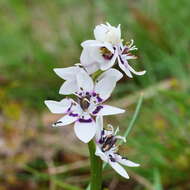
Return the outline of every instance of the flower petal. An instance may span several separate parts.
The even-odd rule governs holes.
[[[104,100],[105,100],[110,97],[111,94],[116,85],[117,79],[116,81],[116,77],[112,76],[107,76],[109,77],[103,77],[102,80],[98,81],[95,85],[95,92],[100,95],[100,97]]]
[[[104,107],[96,114],[99,115],[112,115],[124,113],[125,111],[126,110],[115,107],[107,105],[101,105]]]
[[[109,161],[110,166],[115,170],[118,174],[127,179],[129,179],[129,176],[126,171],[121,165],[116,162]]]
[[[94,35],[96,40],[104,42],[102,41],[105,41],[106,37],[106,32],[108,32],[108,29],[106,25],[102,24],[97,26],[96,26],[94,30]]]
[[[72,80],[77,72],[81,69],[82,69],[82,68],[75,66],[71,66],[73,67],[61,68],[55,68],[54,71],[59,77],[65,80]]]
[[[137,75],[143,75],[147,72],[146,71],[142,71],[138,72],[133,69],[128,63],[127,66],[131,72]]]
[[[99,63],[95,62],[90,65],[85,66],[85,68],[88,74],[92,74],[97,71],[99,70]]]
[[[101,46],[85,46],[83,49],[80,57],[80,61],[83,66],[91,65],[92,64],[96,64],[94,63],[98,64],[98,67],[100,63],[104,61],[104,60],[100,52],[100,47],[103,47]]]
[[[101,139],[101,135],[103,128],[103,117],[101,116],[97,116],[96,119],[96,141],[99,141],[100,137]]]
[[[104,78],[107,77],[111,77],[109,76],[114,77],[115,77],[115,80],[118,81],[123,77],[123,74],[119,71],[117,69],[111,68],[110,69],[102,73],[97,79],[97,81],[99,81]]]
[[[78,87],[77,82],[74,78],[74,80],[66,80],[62,85],[59,91],[59,94],[67,95],[72,94],[78,90]]]
[[[123,157],[119,155],[116,155],[116,159],[119,163],[124,165],[126,166],[133,167],[137,167],[141,165],[137,163],[135,163],[125,158],[121,158]]]
[[[72,123],[78,119],[78,117],[68,116],[70,115],[66,115],[60,119],[51,126],[56,127],[58,127],[68,125]]]
[[[94,46],[95,48],[95,46],[98,47],[102,47],[103,46],[103,42],[102,42],[95,40],[87,40],[83,42],[82,41],[81,46],[84,48],[88,46],[92,46],[90,47]]]
[[[103,161],[108,162],[108,157],[102,152],[100,148],[96,145],[96,150],[95,155],[100,157]]]
[[[88,74],[87,72],[81,72],[76,75],[78,87],[79,92],[80,90],[84,91],[83,90],[87,92],[91,92],[93,90],[94,84],[92,79]]]
[[[127,67],[123,64],[121,63],[120,59],[118,59],[118,63],[119,67],[123,70],[128,77],[133,78],[132,74],[131,73]]]
[[[95,136],[96,130],[96,126],[95,122],[91,119],[92,120],[88,120],[88,122],[84,122],[79,120],[76,122],[75,121],[74,130],[76,135],[79,139],[85,143],[87,143]]]
[[[100,65],[100,69],[102,70],[106,70],[110,68],[114,65],[115,62],[117,57],[117,53],[115,52],[112,58],[110,59],[112,60],[108,60],[104,59],[104,60]]]
[[[60,102],[51,100],[46,100],[45,103],[46,105],[52,113],[58,114],[62,114],[66,113],[68,109],[71,105],[72,101],[71,99],[66,98],[61,101]]]

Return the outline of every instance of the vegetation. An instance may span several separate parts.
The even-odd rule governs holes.
[[[153,1],[97,0],[85,1],[69,0],[46,0],[42,1],[30,0],[0,0],[0,7],[0,127],[0,190],[28,189],[51,190],[76,190],[83,189],[87,186],[89,178],[89,163],[86,159],[88,154],[87,147],[75,140],[71,127],[53,129],[49,126],[57,117],[47,113],[43,101],[47,99],[55,99],[59,100],[63,97],[58,94],[58,90],[63,81],[55,75],[52,69],[56,67],[65,67],[78,62],[81,50],[80,43],[84,40],[93,38],[92,32],[95,25],[107,21],[114,25],[121,24],[122,30],[124,30],[123,37],[129,40],[133,38],[139,50],[136,70],[147,70],[146,74],[132,80],[128,78],[122,79],[111,100],[114,104],[128,109],[127,113],[118,117],[110,117],[106,122],[112,121],[117,126],[119,121],[121,131],[125,131],[134,113],[141,91],[144,93],[144,100],[138,117],[128,137],[128,142],[121,151],[134,161],[141,164],[141,167],[128,170],[132,176],[130,180],[124,180],[108,168],[105,169],[103,177],[105,189],[152,189],[159,190],[163,189],[180,190],[190,189],[189,177],[190,165],[190,142],[189,138],[190,132],[190,87],[189,83],[190,77],[190,56],[189,52],[190,46],[190,38],[189,25],[190,15],[189,10],[190,0],[157,0]]]

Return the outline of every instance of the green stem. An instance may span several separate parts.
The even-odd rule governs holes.
[[[96,149],[95,144],[93,140],[91,140],[88,144],[89,151],[90,155],[91,174],[90,190],[101,190],[102,184],[102,161],[99,157],[98,158],[95,154]]]

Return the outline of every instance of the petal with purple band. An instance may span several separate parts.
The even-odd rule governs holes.
[[[96,108],[92,113],[93,115],[97,115],[103,107],[103,106],[100,105],[96,107]]]
[[[108,69],[112,67],[114,64],[116,60],[118,55],[116,51],[115,51],[111,59],[110,60],[104,59],[104,60],[100,65],[100,69],[103,70],[103,71]]]
[[[120,114],[125,112],[125,110],[115,107],[107,105],[103,105],[103,108],[96,114],[99,115],[111,115]]]
[[[112,162],[110,159],[109,163],[111,166],[118,174],[127,179],[129,179],[129,176],[124,168],[119,164],[116,162]]]
[[[74,129],[76,135],[79,139],[85,143],[87,143],[95,136],[96,130],[96,125],[94,121],[92,119],[91,122],[81,122],[81,120],[79,120],[75,122]]]
[[[131,167],[137,167],[141,165],[137,163],[135,163],[127,159],[122,157],[123,156],[117,155],[116,154],[116,158],[117,162],[118,162],[123,165]]]
[[[122,58],[118,58],[118,64],[121,69],[122,70],[123,70],[128,77],[133,78],[133,77],[130,71],[129,70],[124,64],[121,59]]]
[[[52,125],[53,127],[57,127],[64,126],[68,125],[74,122],[78,119],[77,117],[69,116],[70,115],[66,115],[64,116]]]
[[[79,118],[78,122],[79,121],[81,123],[91,123],[93,121],[90,117],[89,119]]]
[[[108,162],[108,158],[101,150],[98,146],[96,146],[96,150],[95,155],[100,157],[103,161]]]

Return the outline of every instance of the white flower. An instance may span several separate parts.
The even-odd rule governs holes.
[[[65,80],[59,91],[60,94],[67,95],[72,94],[78,91],[79,86],[79,78],[84,78],[84,80],[86,80],[85,78],[91,82],[88,83],[92,84],[93,83],[92,80],[84,69],[78,63],[78,65],[66,68],[58,68],[54,69],[55,73],[60,77]],[[108,82],[109,78],[113,78],[110,80],[113,80],[112,83],[108,83],[111,85],[114,85],[110,88],[114,88],[116,84],[116,82],[120,80],[122,77],[123,76],[122,73],[115,69],[112,68],[104,72],[96,79],[96,83],[101,80],[103,79],[103,81],[107,80]],[[86,82],[84,81],[83,81],[84,83]],[[108,85],[107,87],[109,87]]]
[[[121,164],[126,166],[133,167],[137,167],[140,165],[129,160],[125,157],[123,157],[117,153],[118,148],[116,145],[116,143],[117,139],[121,139],[125,141],[124,137],[119,136],[115,136],[118,131],[117,129],[115,133],[114,132],[113,127],[110,125],[109,124],[110,130],[107,130],[103,129],[103,119],[100,115],[96,120],[97,129],[96,136],[96,150],[95,154],[101,158],[101,159],[107,163],[119,174],[125,178],[127,178],[128,180],[129,177],[126,171],[121,165]]]
[[[95,40],[90,40],[84,41],[81,45],[83,48],[80,59],[82,65],[85,67],[89,74],[93,73],[99,69],[104,70],[106,70],[113,66],[117,59],[119,67],[124,71],[127,76],[133,78],[132,73],[136,74],[137,75],[141,75],[145,74],[145,71],[138,72],[136,71],[129,65],[128,60],[131,59],[136,59],[136,56],[131,54],[131,51],[136,50],[137,50],[136,46],[133,45],[133,40],[131,40],[131,43],[127,45],[123,45],[121,37],[120,25],[117,26],[117,27],[111,26],[108,22],[107,25],[102,24],[95,27],[94,32]]]
[[[111,115],[123,113],[125,112],[125,110],[115,107],[103,104],[103,102],[109,98],[115,86],[118,79],[122,77],[122,75],[114,70],[109,70],[100,76],[94,84],[93,80],[85,71],[78,68],[68,68],[59,72],[59,76],[63,77],[63,73],[65,74],[64,77],[68,79],[65,83],[69,83],[71,85],[67,87],[72,89],[71,92],[77,96],[77,102],[70,98],[65,98],[59,102],[50,100],[46,100],[45,103],[52,113],[61,114],[66,114],[53,125],[55,127],[64,126],[75,122],[74,126],[74,130],[77,137],[82,141],[86,143],[90,141],[94,137],[96,130],[96,125],[94,119],[95,116],[102,115]],[[65,92],[66,88],[62,86],[60,90],[60,94],[67,94],[68,91]],[[79,72],[73,73],[69,71],[74,69]],[[57,75],[59,70],[56,70]],[[70,77],[74,74],[75,76]]]

